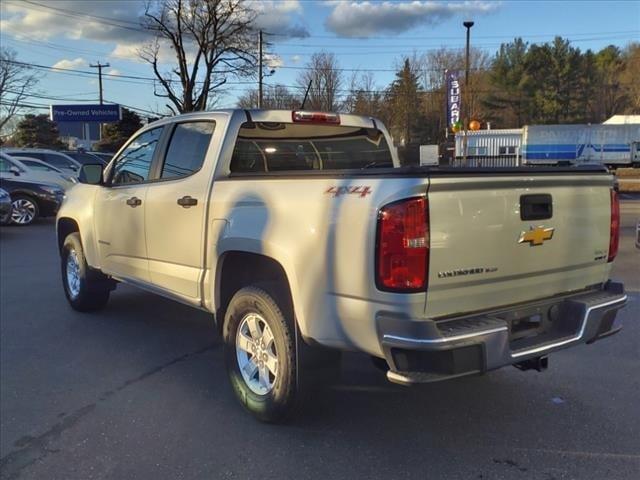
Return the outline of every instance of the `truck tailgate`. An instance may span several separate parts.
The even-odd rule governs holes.
[[[521,172],[513,175],[469,174],[465,175],[435,175],[431,177],[428,196],[431,241],[426,315],[431,318],[475,311],[533,300],[573,291],[604,282],[608,277],[610,265],[607,261],[610,236],[611,197],[612,177],[606,174],[576,173],[529,174]]]

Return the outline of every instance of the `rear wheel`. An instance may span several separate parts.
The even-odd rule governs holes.
[[[293,319],[287,317],[274,297],[264,289],[256,286],[241,288],[232,298],[226,312],[223,332],[224,337],[226,368],[235,394],[245,408],[261,421],[274,422],[284,419],[292,413],[296,398],[296,357],[295,334]]]
[[[12,200],[12,207],[11,220],[13,224],[23,226],[31,224],[38,217],[39,209],[36,201],[29,196],[21,195],[15,195]]]
[[[113,288],[113,281],[99,272],[90,268],[86,262],[79,234],[75,232],[68,235],[64,242],[61,254],[61,268],[62,278],[65,294],[70,305],[76,310],[84,312],[102,309],[106,304],[109,298],[110,292]]]

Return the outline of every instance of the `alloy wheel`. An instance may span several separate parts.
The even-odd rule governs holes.
[[[273,334],[270,327],[262,316],[256,313],[248,313],[241,321],[236,334],[236,353],[238,364],[242,376],[249,389],[259,395],[265,395],[273,389],[278,376],[278,358]]]

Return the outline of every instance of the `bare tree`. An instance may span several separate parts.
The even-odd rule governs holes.
[[[373,72],[359,73],[361,72],[354,72],[351,77],[349,84],[349,93],[344,103],[343,108],[347,111],[355,114],[372,116],[381,118],[385,117],[384,100],[384,95],[385,91],[380,89],[376,86]]]
[[[154,34],[154,39],[140,51],[140,57],[151,65],[158,82],[153,94],[169,99],[167,106],[174,113],[180,113],[205,110],[229,77],[255,75],[256,55],[256,34],[251,27],[256,15],[244,0],[165,0],[161,2],[151,1],[146,4],[143,26]],[[164,55],[168,50],[175,56],[171,69],[163,70]]]
[[[336,111],[340,109],[339,94],[340,89],[343,83],[343,75],[339,68],[337,59],[334,54],[325,52],[319,52],[313,54],[306,67],[299,75],[296,82],[304,93],[311,82],[306,108],[325,111]]]
[[[262,104],[264,109],[275,109],[292,110],[300,107],[301,98],[293,94],[283,85],[275,84],[277,85],[269,85],[264,87]],[[251,89],[243,94],[238,100],[237,106],[240,108],[258,108],[258,93],[257,89]]]
[[[38,82],[38,78],[30,66],[17,62],[15,51],[5,48],[0,48],[0,130],[7,125],[20,109],[22,103],[33,91]]]

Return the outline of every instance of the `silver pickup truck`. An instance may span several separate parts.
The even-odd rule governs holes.
[[[619,208],[612,177],[602,168],[441,169],[400,167],[388,133],[379,120],[363,116],[301,111],[226,110],[183,115],[154,122],[137,132],[107,166],[84,165],[79,183],[69,191],[56,220],[64,290],[71,306],[80,312],[102,308],[120,281],[210,312],[224,340],[227,371],[238,399],[255,417],[273,422],[287,415],[302,396],[303,385],[323,368],[339,366],[340,350],[367,352],[394,383],[411,384],[478,374],[507,365],[544,370],[549,352],[606,337],[619,330],[615,313],[627,302],[623,286],[608,279],[618,246]]]

